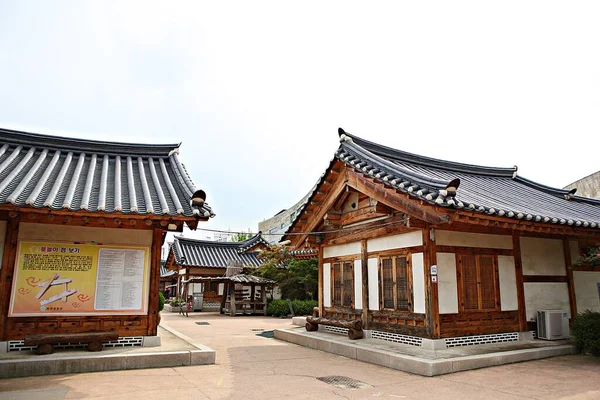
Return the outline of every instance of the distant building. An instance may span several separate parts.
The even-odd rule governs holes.
[[[259,223],[258,228],[266,240],[271,244],[278,243],[282,237],[294,220],[298,211],[306,202],[309,196],[312,192],[312,188],[311,191],[290,208],[282,210],[274,216]]]
[[[579,180],[565,187],[565,189],[571,189],[576,188],[577,190],[576,195],[579,196],[591,198],[600,199],[600,170]]]

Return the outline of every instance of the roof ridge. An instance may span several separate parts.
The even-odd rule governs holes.
[[[337,130],[341,140],[343,140],[343,135],[351,139],[358,146],[380,157],[412,162],[417,164],[459,172],[477,174],[481,174],[491,176],[512,176],[517,169],[516,166],[510,168],[483,166],[433,158],[412,153],[375,143],[346,132],[341,127]]]
[[[44,141],[43,147],[54,150],[80,152],[90,152],[102,154],[112,154],[124,156],[134,156],[138,155],[145,156],[153,156],[168,157],[172,150],[180,147],[181,143],[167,144],[134,143],[105,141],[89,139],[83,139],[54,135],[50,135],[28,132],[0,128],[0,132],[2,135],[2,142],[18,146],[22,145],[30,147],[38,147],[35,142]]]

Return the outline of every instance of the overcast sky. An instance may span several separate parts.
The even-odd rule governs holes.
[[[519,175],[559,188],[600,169],[600,2],[506,2],[306,2],[168,2],[14,1],[0,0],[0,127],[92,139],[154,143],[181,143],[181,157],[198,188],[204,189],[217,216],[201,226],[215,229],[256,230],[258,222],[294,204],[312,187],[328,165],[338,145],[337,127],[370,140],[419,154],[462,162],[504,167],[519,166]]]

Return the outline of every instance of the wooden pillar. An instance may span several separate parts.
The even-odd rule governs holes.
[[[157,323],[159,300],[158,291],[159,293],[161,257],[161,251],[163,243],[163,238],[164,238],[162,229],[154,229],[152,243],[150,260],[150,280],[149,291],[148,314],[148,329],[147,333],[149,336],[153,336],[157,335]]]
[[[519,327],[520,332],[527,331],[526,309],[524,293],[523,272],[521,255],[520,240],[520,236],[514,231],[512,236],[513,240],[513,252],[514,256],[516,280],[517,292],[518,305]]]
[[[251,287],[250,300],[251,313],[254,314],[256,313],[255,291],[255,283],[251,283]]]
[[[230,316],[233,317],[236,315],[236,306],[235,301],[236,303],[235,292],[235,284],[232,283],[230,286]]]
[[[324,247],[322,244],[319,249],[318,274],[318,299],[319,317],[324,317],[324,299],[323,295],[324,291],[323,284],[324,286],[323,275],[323,253]]]
[[[227,296],[228,288],[228,283],[226,282],[224,283],[223,284],[223,295],[221,303],[220,314],[224,314],[225,312],[225,308]],[[218,294],[218,290],[219,284],[217,284],[217,292]]]
[[[437,275],[436,278],[436,282],[432,282],[431,273],[431,266],[437,264],[437,259],[436,244],[432,237],[435,233],[432,233],[434,228],[427,226],[427,228],[422,230],[423,244],[424,251],[423,255],[424,261],[424,267],[425,289],[427,333],[432,338],[440,338],[439,298],[438,291]]]
[[[261,297],[263,305],[263,313],[266,317],[267,313],[267,302],[266,293],[267,287],[265,286],[261,286]]]
[[[566,272],[567,278],[569,298],[571,320],[572,322],[577,313],[576,294],[575,290],[574,281],[574,273],[572,267],[571,267],[573,262],[571,253],[569,239],[564,237],[563,242],[563,247],[564,251]]]
[[[367,240],[361,240],[361,261],[362,283],[362,320],[364,329],[369,329],[368,310],[369,299],[368,284],[368,261]]]
[[[4,341],[8,340],[7,335],[7,321],[12,285],[12,281],[17,254],[18,236],[20,217],[19,213],[11,212],[7,221],[6,232],[0,275],[0,340]]]

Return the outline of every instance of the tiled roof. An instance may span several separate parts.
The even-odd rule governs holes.
[[[228,277],[191,277],[183,283],[198,282],[214,282],[221,283],[225,282],[246,283],[250,283],[268,285],[273,285],[277,283],[276,281],[265,278],[244,274],[239,274]]]
[[[163,261],[161,261],[160,272],[160,276],[161,278],[168,277],[174,275],[175,275],[176,271],[173,271],[166,268],[166,263],[163,259]]]
[[[262,241],[260,234],[242,242],[219,242],[198,240],[180,237],[176,237],[171,247],[175,259],[175,263],[182,266],[195,266],[204,267],[225,268],[234,261],[238,261],[244,266],[258,266],[263,264],[257,256],[257,252],[247,251]]]
[[[180,216],[206,218],[215,216],[210,207],[206,204],[199,208],[190,206],[190,200],[196,189],[178,156],[179,144],[156,145],[119,143],[67,138],[0,129],[0,204],[11,204],[22,207],[46,208],[54,210],[62,210],[132,214]]]
[[[507,168],[494,168],[440,160],[413,154],[383,146],[346,133],[340,128],[340,145],[330,166],[337,159],[359,172],[409,195],[413,198],[448,208],[461,209],[484,214],[537,222],[595,228],[600,228],[600,201],[572,195],[568,190],[549,187],[526,179],[517,174],[517,167]],[[324,173],[313,192],[319,187],[325,175]],[[451,187],[458,183],[458,188],[454,191]]]

